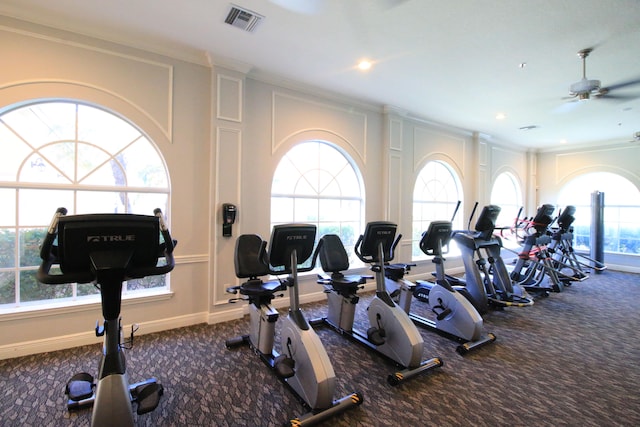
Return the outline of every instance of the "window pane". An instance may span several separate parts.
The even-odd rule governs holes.
[[[78,191],[76,199],[76,214],[97,213],[128,213],[126,208],[129,204],[128,195],[125,191],[121,192],[102,192]]]
[[[78,162],[77,181],[80,182],[90,174],[95,171],[95,169],[102,165],[109,160],[111,156],[108,153],[92,144],[80,143],[77,144],[78,154]],[[105,185],[112,181],[109,176],[107,178],[101,177],[106,180],[101,183]]]
[[[31,271],[22,271],[20,274],[20,300],[23,302],[27,302],[51,299],[70,298],[73,294],[73,289],[71,284],[61,285],[47,285],[39,283],[36,279],[36,270]]]
[[[159,208],[163,213],[168,211],[168,195],[165,193],[135,193],[128,193],[130,208],[129,213],[133,213],[145,215],[153,215],[154,209]]]
[[[20,170],[19,176],[19,180],[23,182],[46,183],[67,184],[72,182],[72,175],[64,174],[61,169],[54,167],[52,163],[45,157],[43,157],[38,154],[32,154],[27,160]],[[62,147],[66,144],[58,144],[58,147]]]
[[[19,191],[19,220],[21,225],[26,226],[34,226],[49,225],[53,215],[59,207],[66,207],[71,214],[73,205],[73,192],[62,190],[49,190],[23,189]]]
[[[296,198],[294,205],[294,222],[306,222],[317,223],[319,218],[318,217],[318,207],[319,201],[316,199],[308,199]]]
[[[319,193],[318,184],[318,171],[314,170],[312,171],[308,171],[302,176],[298,179],[294,188],[294,192],[296,195],[316,197]]]
[[[15,274],[12,270],[12,272],[0,272],[0,304],[14,304],[16,295],[15,294]]]
[[[15,233],[14,229],[8,229],[0,229],[0,268],[8,268],[15,267]]]
[[[293,211],[294,199],[289,197],[272,197],[271,202],[271,220],[272,224],[284,223],[293,222]]]
[[[2,202],[2,208],[0,211],[0,226],[14,226],[16,223],[16,189],[0,189],[0,199]]]
[[[3,117],[0,117],[0,141],[2,141],[3,151],[2,156],[0,156],[0,180],[5,181],[14,181],[17,179],[18,169],[22,163],[23,159],[27,157],[33,150],[2,122]]]
[[[167,175],[163,164],[160,160],[158,153],[146,139],[140,139],[125,149],[122,154],[117,156],[117,159],[125,170],[127,179],[127,185],[139,187],[168,187]]]
[[[140,137],[140,132],[128,123],[117,116],[100,109],[84,105],[80,105],[78,111],[78,140],[83,141],[90,141],[97,146],[101,147],[112,154],[116,153],[135,140]]]
[[[74,103],[46,102],[17,109],[9,112],[2,115],[2,120],[30,145],[37,148],[52,141],[75,139],[75,111],[76,107]]]
[[[26,267],[31,266],[38,267],[41,261],[40,254],[40,246],[42,243],[46,234],[46,228],[24,229],[20,231],[19,255],[20,259],[20,267]]]
[[[82,296],[97,295],[101,292],[92,284],[78,284],[77,287],[77,296]]]
[[[165,280],[166,282],[165,275],[159,276],[148,276],[144,278],[140,279],[131,280],[127,281],[127,290],[131,291],[143,289],[160,288],[166,285]]]

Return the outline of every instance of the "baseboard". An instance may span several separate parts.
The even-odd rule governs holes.
[[[616,271],[628,273],[640,273],[640,267],[631,266],[627,265],[607,264],[607,270],[611,270]],[[591,274],[596,274],[593,269],[592,271],[591,269]]]
[[[4,346],[0,346],[0,360],[31,355],[41,353],[67,349],[80,346],[100,343],[101,339],[96,337],[95,332],[92,330],[86,332],[48,338],[40,340],[28,341]],[[138,327],[136,335],[140,335],[168,330],[207,322],[207,313],[196,313],[193,314],[147,322],[137,323]],[[122,325],[126,334],[131,329],[131,325]]]

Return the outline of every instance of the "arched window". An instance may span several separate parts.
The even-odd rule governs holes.
[[[463,194],[461,185],[456,173],[445,161],[429,161],[421,170],[416,179],[413,194],[412,247],[412,258],[415,260],[427,258],[419,248],[419,242],[424,231],[428,229],[430,222],[436,220],[451,220],[458,202],[463,200]],[[461,228],[462,221],[458,212],[453,222],[454,228]]]
[[[574,205],[576,209],[574,225],[574,243],[577,249],[589,250],[590,246],[591,202],[591,193],[599,191],[604,193],[604,222],[605,228],[604,251],[608,253],[640,254],[640,192],[638,188],[627,179],[617,174],[606,172],[596,172],[582,175],[568,182],[560,191],[558,197],[558,202],[560,210],[567,205]]]
[[[163,160],[157,149],[141,130],[123,118],[98,107],[71,101],[45,101],[9,108],[0,113],[0,144],[3,153],[0,157],[0,198],[2,205],[0,212],[0,307],[9,309],[30,304],[49,302],[69,302],[94,297],[98,292],[92,284],[49,286],[38,283],[35,277],[40,262],[39,248],[52,217],[58,207],[66,207],[69,214],[100,213],[134,213],[152,215],[155,207],[166,212],[169,198],[169,179]],[[125,293],[148,288],[163,288],[167,286],[164,276],[154,276],[143,279],[129,281],[124,287]]]
[[[522,195],[519,183],[516,177],[511,172],[504,172],[498,175],[494,182],[490,198],[490,203],[501,207],[501,211],[495,224],[499,227],[509,227],[514,225],[516,216],[523,205]]]
[[[285,154],[279,163],[274,174],[271,193],[271,225],[294,222],[315,224],[318,228],[317,237],[330,233],[339,235],[349,254],[353,256],[353,247],[358,237],[363,232],[364,193],[358,171],[348,157],[332,145],[321,141],[309,141],[295,145]],[[352,265],[360,263],[354,255],[350,260]]]

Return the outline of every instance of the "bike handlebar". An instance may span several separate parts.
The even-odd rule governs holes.
[[[53,244],[58,234],[58,223],[61,217],[67,214],[67,209],[63,207],[59,207],[56,211],[47,232],[40,251],[40,255],[42,262],[37,271],[37,279],[40,283],[55,285],[71,283],[89,283],[94,282],[97,278],[97,273],[92,269],[81,272],[72,272],[57,274],[51,274],[50,271],[53,265],[59,264],[60,260],[58,252],[58,246]],[[160,209],[156,208],[153,213],[158,219],[161,233],[163,237],[164,243],[159,246],[158,259],[164,257],[166,262],[164,265],[149,267],[126,267],[123,280],[134,279],[154,275],[160,275],[168,273],[173,270],[175,263],[173,252],[177,241],[173,240],[167,227]]]

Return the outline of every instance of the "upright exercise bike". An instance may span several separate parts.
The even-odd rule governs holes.
[[[393,258],[393,252],[401,236],[395,239],[397,224],[381,221],[367,223],[364,234],[359,237],[355,247],[355,253],[363,262],[371,264],[376,278],[376,294],[367,309],[370,328],[364,333],[353,329],[356,305],[359,301],[357,291],[367,279],[361,276],[345,276],[342,272],[350,268],[346,251],[339,237],[333,234],[324,235],[319,241],[315,256],[319,256],[323,270],[332,276],[320,278],[319,283],[328,286],[328,316],[313,320],[312,325],[327,325],[339,333],[361,344],[383,356],[403,369],[387,376],[387,380],[390,385],[397,385],[417,375],[443,365],[442,360],[437,357],[422,362],[423,340],[419,332],[405,311],[393,301],[386,289],[385,280],[385,264]]]
[[[315,240],[316,226],[304,224],[274,225],[267,255],[265,251],[266,243],[256,234],[243,234],[237,239],[235,250],[235,268],[237,277],[248,280],[240,285],[229,288],[228,292],[243,295],[230,301],[245,300],[249,302],[250,320],[250,334],[225,341],[228,349],[247,344],[259,355],[261,359],[294,393],[309,412],[288,422],[292,426],[310,426],[362,403],[362,395],[355,392],[338,400],[333,400],[335,388],[335,374],[329,358],[319,338],[306,319],[299,306],[298,272],[310,271],[314,266],[303,267],[304,263],[312,256]],[[281,354],[274,349],[275,328],[279,315],[271,303],[276,293],[289,288],[290,306],[287,317],[281,321]],[[263,281],[259,278],[268,274],[290,274],[286,279],[280,280]]]
[[[96,324],[96,335],[104,337],[103,353],[100,364],[97,387],[91,374],[81,373],[73,376],[66,386],[68,410],[93,407],[91,423],[92,427],[113,426],[134,426],[132,404],[136,403],[138,416],[152,411],[158,406],[164,388],[153,378],[129,386],[125,357],[120,316],[122,281],[169,273],[174,267],[173,249],[176,243],[171,237],[160,210],[156,209],[153,216],[126,214],[91,214],[66,216],[66,208],[59,208],[55,214],[41,248],[42,262],[37,273],[37,280],[45,284],[92,283],[99,287],[104,321],[103,325]],[[60,274],[52,274],[51,269],[54,264],[59,264]],[[129,343],[133,341],[133,327]],[[160,243],[160,234],[165,242]],[[166,260],[163,264],[159,258]]]

